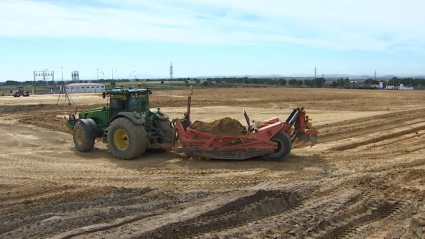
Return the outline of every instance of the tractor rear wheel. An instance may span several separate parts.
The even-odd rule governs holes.
[[[158,126],[162,131],[164,134],[165,138],[170,139],[174,138],[173,137],[173,134],[174,132],[171,126],[171,122],[168,120],[166,120],[156,119],[157,128]]]
[[[264,159],[272,161],[281,161],[287,157],[290,154],[291,150],[291,141],[289,137],[285,132],[279,131],[271,138],[271,141],[276,142],[278,145],[278,149],[277,149],[272,153],[267,154],[262,156]]]
[[[95,140],[95,134],[94,129],[89,121],[90,120],[80,120],[78,121],[77,121],[73,128],[73,134],[74,144],[76,149],[81,152],[86,152],[90,151],[94,148]]]
[[[14,95],[14,97],[20,97],[20,93],[18,92],[17,91]]]
[[[136,125],[128,119],[123,117],[113,120],[109,126],[107,138],[110,151],[116,158],[123,159],[127,160],[136,158],[140,156],[145,152],[147,145],[147,133],[142,125]]]

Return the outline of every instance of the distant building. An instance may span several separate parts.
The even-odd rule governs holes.
[[[414,90],[414,87],[407,87],[402,84],[400,84],[399,89],[402,90]]]
[[[100,93],[105,91],[105,86],[104,84],[94,83],[72,83],[65,85],[67,93]]]
[[[397,90],[397,87],[395,86],[386,86],[385,90],[386,89],[391,90]]]

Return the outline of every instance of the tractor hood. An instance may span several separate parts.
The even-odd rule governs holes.
[[[99,108],[88,109],[90,110],[83,111],[79,114],[80,116],[82,118],[81,116],[85,116],[83,115],[88,114],[96,112],[104,111],[104,110],[108,108],[105,107],[97,107]]]

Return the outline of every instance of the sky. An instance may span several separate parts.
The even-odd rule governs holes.
[[[425,55],[425,0],[304,0],[135,0],[0,0],[0,81],[11,80],[33,80],[33,71],[55,71],[55,80],[65,79],[70,80],[72,71],[79,71],[80,79],[115,78],[140,78],[169,77],[170,65],[172,61],[174,78],[205,76],[263,75],[292,75],[301,74],[314,76],[314,67],[318,74],[364,74],[373,75],[376,69],[378,75],[400,74],[425,75]]]

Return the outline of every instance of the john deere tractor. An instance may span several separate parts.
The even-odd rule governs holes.
[[[140,84],[138,88],[133,88],[124,89],[124,87],[112,89],[103,93],[103,98],[107,98],[107,106],[92,109],[84,111],[78,114],[78,118],[75,114],[70,114],[66,125],[73,131],[73,137],[75,146],[78,151],[83,152],[91,151],[94,147],[95,139],[99,138],[106,142],[111,152],[116,158],[123,159],[133,159],[139,157],[148,149],[161,149],[161,145],[169,143],[173,140],[174,133],[167,115],[160,111],[160,108],[155,109],[151,109],[149,105],[149,95],[153,93],[150,88],[140,88]]]

